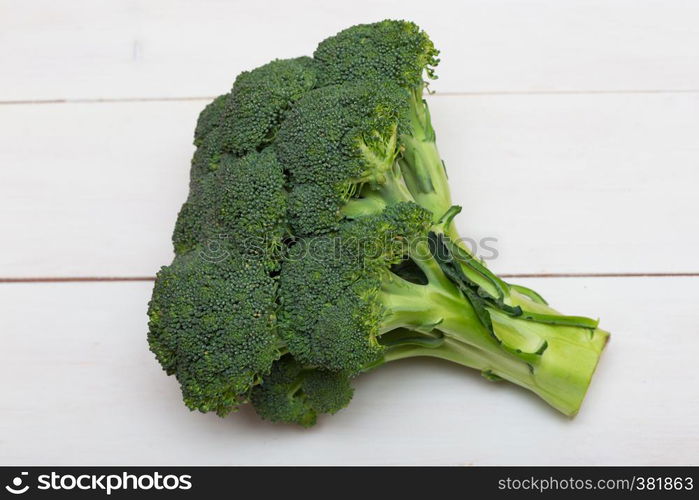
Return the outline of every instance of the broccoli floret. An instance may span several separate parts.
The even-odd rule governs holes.
[[[430,226],[431,214],[413,203],[399,203],[388,207],[378,215],[361,217],[354,221],[344,223],[338,232],[305,239],[292,247],[282,269],[280,281],[280,300],[282,307],[280,315],[281,334],[290,352],[303,363],[313,366],[321,366],[329,370],[358,372],[366,365],[378,361],[384,352],[378,340],[386,313],[380,292],[383,280],[391,279],[390,266],[401,261],[411,242],[426,235]]]
[[[402,125],[398,130],[397,148],[400,152],[397,158],[404,181],[415,201],[432,212],[437,219],[451,206],[450,192],[445,168],[436,146],[436,141],[427,104],[421,96],[430,79],[436,79],[435,68],[439,64],[438,53],[428,35],[412,22],[387,20],[378,23],[353,26],[320,43],[313,57],[318,63],[318,78],[323,85],[342,84],[349,82],[360,82],[364,85],[392,83],[405,89],[401,106],[401,115],[407,112],[408,126]],[[368,192],[368,202],[353,204],[345,209],[346,214],[364,213],[376,203],[375,193]],[[446,230],[456,240],[460,239],[453,225]]]
[[[237,78],[230,93],[218,97],[201,112],[196,128],[194,143],[197,147],[192,163],[192,177],[196,178],[216,169],[223,154],[228,153],[242,155],[262,148],[273,141],[279,126],[289,108],[316,84],[315,62],[309,56],[294,59],[276,60],[253,70],[241,73]]]
[[[178,379],[187,407],[223,415],[250,401],[260,416],[271,421],[313,425],[320,414],[333,414],[347,405],[352,397],[351,378],[386,363],[418,356],[431,356],[477,369],[489,380],[507,380],[530,389],[566,415],[576,414],[608,336],[589,318],[560,315],[534,290],[504,282],[473,257],[460,240],[453,221],[461,208],[452,206],[445,166],[441,159],[423,92],[437,65],[437,52],[428,36],[410,21],[388,21],[352,27],[322,42],[312,57],[278,60],[238,76],[230,93],[218,97],[201,112],[196,128],[189,197],[180,212],[173,236],[175,260],[158,272],[149,309],[149,345],[165,371]]]
[[[243,73],[237,77],[222,117],[220,126],[223,135],[222,142],[227,149],[236,154],[245,154],[273,141],[280,123],[293,103],[316,85],[316,75],[312,59],[305,57],[295,59],[274,61],[252,71]]]
[[[322,86],[359,80],[365,81],[370,80],[381,82],[391,80],[402,86],[421,89],[424,84],[424,77],[435,78],[434,67],[440,62],[437,58],[438,53],[428,35],[412,22],[387,20],[377,23],[353,26],[321,42],[314,53],[314,58],[319,64],[319,79]]]
[[[182,208],[176,223],[173,240],[176,253],[181,254],[203,244],[215,252],[224,252],[231,246],[243,255],[264,260],[271,269],[277,268],[282,250],[282,239],[289,233],[286,218],[286,203],[285,178],[282,165],[278,162],[272,148],[267,148],[260,153],[254,152],[240,158],[227,154],[223,156],[216,170],[191,185],[188,199]]]
[[[310,235],[336,230],[341,219],[380,211],[385,205],[402,201],[414,201],[431,211],[435,222],[452,205],[445,169],[436,147],[435,136],[426,102],[422,98],[425,77],[433,78],[437,52],[425,33],[412,23],[400,21],[384,21],[380,23],[352,27],[322,42],[314,54],[318,69],[319,88],[308,93],[300,99],[282,125],[275,143],[281,161],[290,171],[291,194],[289,201],[291,222],[297,234]],[[453,226],[448,232],[456,237]]]
[[[281,126],[275,145],[279,160],[289,172],[289,217],[294,233],[298,235],[315,235],[335,230],[344,218],[378,213],[388,205],[412,200],[431,212],[435,222],[451,207],[451,199],[445,169],[438,152],[426,104],[415,94],[390,82],[353,82],[321,88],[307,93],[296,105]],[[450,234],[455,235],[453,228],[449,228]]]
[[[396,160],[400,150],[397,141],[399,133],[408,129],[408,92],[390,82],[380,84],[350,83],[321,88],[306,94],[297,104],[281,126],[275,145],[280,162],[288,169],[291,188],[289,200],[290,218],[294,232],[299,235],[320,234],[336,229],[341,219],[346,215],[341,208],[351,200],[354,204],[363,191],[372,192],[386,203],[413,200],[401,179]]]
[[[272,364],[280,355],[280,343],[277,336],[275,313],[276,284],[263,264],[254,262],[232,253],[219,262],[211,262],[197,250],[176,257],[172,265],[162,268],[157,277],[149,309],[149,345],[166,372],[178,378],[187,407],[205,412],[212,411],[224,415],[246,401],[251,387],[270,371]]]
[[[269,375],[264,378],[261,384],[254,388],[251,395],[251,401],[258,414],[263,418],[272,422],[293,423],[308,427],[314,425],[319,414],[333,414],[346,406],[352,398],[353,392],[347,373],[333,372],[304,367],[288,354],[277,362]]]

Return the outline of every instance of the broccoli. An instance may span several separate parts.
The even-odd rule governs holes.
[[[191,408],[225,414],[245,400],[250,389],[282,354],[276,331],[277,283],[274,275],[280,271],[283,252],[282,238],[286,235],[284,180],[283,170],[272,151],[267,149],[238,158],[224,153],[217,168],[192,185],[189,198],[180,212],[173,237],[176,254],[173,263],[158,273],[149,312],[150,318],[149,345],[167,373],[176,375],[181,384],[185,403]]]
[[[438,53],[428,36],[411,22],[390,20],[351,27],[320,43],[313,56],[275,61],[238,76],[230,93],[218,97],[201,112],[195,133],[189,197],[180,211],[173,236],[175,260],[158,273],[149,308],[149,346],[166,372],[176,376],[188,408],[224,415],[249,402],[263,419],[312,426],[321,414],[334,414],[351,402],[353,378],[386,363],[413,357],[434,357],[479,370],[489,381],[507,380],[531,390],[565,415],[576,415],[608,336],[593,319],[559,314],[535,291],[502,281],[483,265],[462,243],[453,221],[461,208],[452,205],[446,170],[439,154],[427,104],[422,96],[438,62]]]

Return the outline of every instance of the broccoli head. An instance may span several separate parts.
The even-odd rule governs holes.
[[[177,378],[187,407],[223,415],[249,402],[264,420],[312,426],[321,414],[334,414],[352,399],[351,379],[386,363],[419,356],[433,357],[479,370],[489,380],[506,380],[531,390],[567,416],[577,413],[608,336],[593,319],[559,314],[534,290],[504,282],[473,256],[460,239],[453,221],[461,209],[452,205],[446,169],[436,145],[436,136],[423,92],[434,73],[438,53],[427,34],[410,21],[387,21],[351,27],[320,43],[312,57],[278,60],[239,75],[230,92],[217,98],[201,112],[195,132],[189,196],[180,211],[173,236],[175,259],[158,273],[149,307],[149,346],[165,371]]]

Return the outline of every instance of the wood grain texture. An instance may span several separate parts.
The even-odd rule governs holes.
[[[352,2],[207,0],[77,0],[70,2],[0,0],[0,226],[3,230],[0,265],[0,464],[698,464],[699,460],[698,348],[696,294],[699,199],[696,195],[699,158],[699,4],[692,0],[356,0]],[[598,317],[613,335],[580,415],[570,422],[524,391],[507,384],[493,384],[464,369],[428,360],[395,363],[358,379],[356,397],[349,408],[308,431],[260,422],[249,408],[225,420],[185,410],[174,379],[166,377],[146,348],[146,309],[155,271],[172,258],[169,239],[179,207],[186,197],[192,131],[199,110],[214,96],[227,90],[238,73],[277,58],[311,54],[318,41],[351,24],[389,18],[413,19],[431,34],[443,57],[429,102],[456,202],[465,208],[458,221],[462,234],[495,249],[499,256],[488,264],[499,273],[547,277],[510,280],[537,289],[563,312]],[[480,246],[479,254],[489,258],[493,251]]]
[[[699,121],[699,94],[641,95],[432,96],[429,100],[440,147],[448,168],[454,201],[465,208],[457,220],[463,236],[479,243],[478,251],[500,273],[670,273],[699,271],[695,256],[699,235],[695,214],[699,211],[699,199],[695,195]],[[179,209],[187,194],[192,128],[205,101],[2,106],[0,132],[5,144],[0,153],[0,225],[12,244],[0,246],[0,277],[151,276],[171,259],[170,235]]]
[[[261,0],[257,1],[185,0],[126,1],[82,0],[69,2],[1,0],[0,5],[0,66],[4,69],[0,84],[0,100],[31,100],[42,99],[199,96],[214,96],[226,90],[240,70],[253,68],[272,59],[311,54],[319,41],[352,24],[397,17],[413,20],[429,32],[444,56],[434,88],[441,92],[636,90],[699,89],[699,32],[696,28],[699,11],[693,0],[527,0],[432,0],[361,0],[341,2]]]
[[[431,464],[682,464],[699,462],[699,402],[695,396],[699,375],[694,366],[699,339],[696,333],[696,279],[684,278],[521,279],[523,285],[535,288],[565,312],[599,316],[613,334],[580,414],[573,420],[568,420],[525,391],[511,385],[487,382],[475,372],[436,361],[405,360],[358,378],[353,404],[335,416],[322,419],[316,428],[305,430],[262,422],[248,409],[223,420],[215,416],[189,412],[182,404],[175,380],[164,375],[146,348],[146,309],[151,283],[117,283],[0,285],[2,348],[0,355],[0,463],[5,464]]]

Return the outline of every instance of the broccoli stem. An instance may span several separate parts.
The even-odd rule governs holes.
[[[414,201],[432,212],[434,221],[438,228],[459,250],[463,258],[471,261],[472,267],[464,270],[469,278],[491,294],[495,293],[498,287],[508,290],[512,287],[540,303],[547,303],[535,291],[515,285],[506,284],[487,269],[464,243],[453,221],[454,217],[461,209],[452,205],[450,190],[446,169],[436,144],[436,135],[432,125],[429,108],[422,96],[423,87],[411,91],[410,112],[411,133],[401,135],[399,139],[403,153],[397,159],[402,175],[402,179]],[[457,210],[450,213],[455,207]],[[446,216],[446,221],[442,220]]]
[[[382,363],[418,356],[435,357],[480,370],[490,380],[504,379],[529,389],[565,415],[574,416],[579,409],[604,346],[608,338],[608,333],[600,329],[528,321],[525,315],[513,317],[503,312],[495,305],[485,306],[492,323],[492,329],[485,326],[476,309],[459,287],[449,280],[430,280],[427,286],[411,283],[395,275],[389,275],[384,279],[381,292],[386,314],[379,339],[386,349]],[[515,290],[509,290],[506,301],[511,306],[519,306],[529,312],[567,321],[569,318]],[[438,265],[426,258],[416,262],[423,269],[429,269],[435,274],[439,273]]]
[[[389,272],[384,280],[380,295],[387,312],[378,339],[386,348],[384,359],[365,367],[367,371],[385,362],[418,356],[436,357],[480,370],[490,380],[507,380],[531,390],[564,414],[572,416],[577,413],[608,336],[607,332],[597,329],[597,322],[587,318],[564,316],[547,306],[542,297],[530,289],[506,283],[493,274],[464,246],[452,220],[461,209],[452,206],[446,171],[438,151],[427,104],[422,98],[422,88],[412,92],[410,111],[411,132],[398,137],[401,153],[389,168],[389,155],[376,156],[365,150],[368,162],[377,164],[377,174],[359,190],[359,197],[349,200],[342,212],[349,218],[379,213],[389,205],[406,201],[415,202],[432,213],[434,224],[428,240],[419,242],[410,250],[410,257],[427,278],[427,285],[413,283]],[[396,138],[392,138],[387,150],[391,149]]]
[[[374,215],[381,213],[386,207],[386,206],[402,202],[416,202],[404,181],[402,172],[398,165],[394,162],[391,167],[381,171],[380,182],[367,182],[361,185],[358,191],[359,197],[351,198],[347,201],[341,209],[342,214],[349,218],[356,218],[361,216]]]
[[[446,170],[436,145],[436,135],[431,123],[431,117],[427,103],[422,97],[422,87],[411,92],[409,118],[411,126],[411,133],[400,135],[400,142],[402,149],[402,154],[398,160],[406,185],[416,202],[433,213],[436,222],[452,205],[449,185]]]

